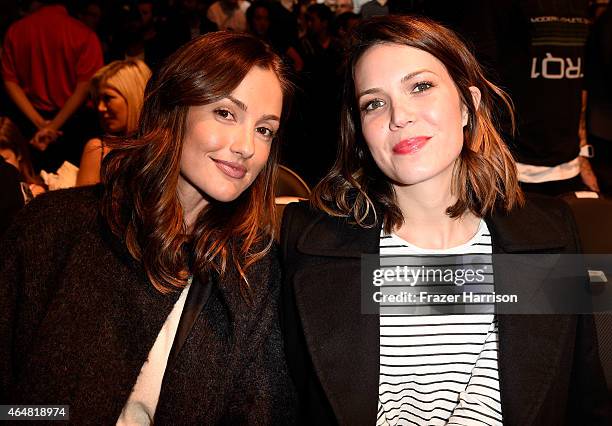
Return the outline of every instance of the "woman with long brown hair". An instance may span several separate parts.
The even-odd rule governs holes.
[[[272,249],[274,234],[274,179],[279,137],[291,87],[279,57],[265,44],[248,35],[218,31],[194,40],[174,53],[148,83],[138,129],[133,136],[108,140],[111,150],[102,164],[102,185],[62,191],[35,200],[8,232],[0,254],[0,398],[3,404],[69,404],[70,420],[76,423],[159,424],[283,424],[291,421],[291,400],[276,314],[280,270]]]
[[[550,304],[557,292],[585,288],[587,281],[585,270],[556,286],[551,269],[556,263],[541,263],[534,257],[512,269],[493,253],[552,254],[552,260],[578,251],[578,239],[568,207],[556,199],[524,197],[518,185],[516,167],[498,129],[497,118],[504,109],[512,116],[510,101],[505,93],[487,80],[473,55],[452,31],[424,18],[391,16],[367,20],[355,29],[345,75],[338,156],[332,170],[314,190],[312,205],[294,203],[285,208],[280,242],[284,259],[283,324],[289,369],[299,395],[300,417],[308,425],[521,425],[606,424],[608,407],[591,316],[545,311],[523,299],[514,308],[525,315],[504,315],[498,310],[514,300],[508,289],[541,295]],[[542,267],[536,277],[528,265]]]

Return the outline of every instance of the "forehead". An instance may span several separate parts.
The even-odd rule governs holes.
[[[246,75],[239,85],[232,91],[231,95],[243,102],[247,105],[248,111],[252,111],[258,114],[271,114],[280,115],[282,108],[283,94],[280,81],[275,72],[270,69],[254,66]]]
[[[362,55],[357,62],[354,70],[356,86],[363,89],[365,85],[388,83],[393,84],[401,80],[405,75],[417,71],[428,71],[434,73],[442,78],[450,78],[444,64],[431,54],[415,47],[397,44],[387,43],[375,45],[367,49]]]

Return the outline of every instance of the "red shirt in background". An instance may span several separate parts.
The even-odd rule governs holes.
[[[101,45],[95,33],[79,21],[69,16],[67,10],[62,5],[53,5],[44,7],[11,25],[5,36],[1,65],[2,75],[5,81],[15,82],[23,89],[30,101],[37,110],[52,111],[60,109],[75,90],[77,83],[89,80],[98,69],[103,66],[103,59]]]

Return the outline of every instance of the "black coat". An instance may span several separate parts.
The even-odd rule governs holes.
[[[2,243],[0,253],[0,404],[66,404],[70,406],[70,421],[76,424],[115,424],[153,344],[179,293],[162,295],[149,283],[140,264],[131,258],[122,242],[111,234],[98,215],[99,188],[90,188],[54,192],[38,198],[27,206]],[[277,317],[280,270],[275,254],[270,254],[249,269],[252,305],[248,306],[238,292],[239,277],[234,269],[217,281],[203,313],[199,316],[176,359],[167,366],[155,416],[155,424],[287,424],[292,414],[292,394],[283,353]]]
[[[379,380],[379,316],[361,314],[361,254],[378,254],[381,225],[367,229],[348,224],[345,219],[331,217],[311,209],[305,204],[290,204],[284,211],[281,246],[285,272],[282,294],[282,323],[289,369],[299,396],[301,418],[304,424],[331,425],[372,425],[376,424]],[[504,425],[530,426],[555,425],[607,425],[609,412],[604,379],[598,355],[592,315],[498,315],[499,333],[499,376]],[[491,234],[494,253],[576,253],[579,249],[574,225],[568,207],[554,199],[540,197],[528,200],[526,206],[507,215],[495,215],[486,219]],[[503,265],[493,265],[496,291],[513,282],[533,281],[526,271],[504,269]]]

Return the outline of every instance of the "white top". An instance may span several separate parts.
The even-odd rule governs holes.
[[[498,330],[497,321],[494,314],[390,315],[380,314],[380,375],[377,425],[502,425],[498,369]],[[381,235],[380,246],[381,260],[395,256],[414,255],[414,259],[428,259],[420,264],[431,268],[436,259],[422,255],[475,254],[490,255],[492,251],[490,234],[483,219],[475,236],[466,243],[454,248],[442,250],[428,250],[417,247],[394,235]],[[491,291],[493,287],[491,272],[487,280]]]
[[[517,166],[519,181],[525,183],[540,183],[570,179],[580,174],[580,166],[579,157],[578,157],[568,162],[552,167],[531,165],[527,164],[517,163]]]
[[[184,289],[162,327],[149,353],[148,358],[143,365],[132,391],[117,421],[117,426],[131,426],[152,425],[160,393],[163,378],[168,359],[176,333],[190,285],[189,283]]]

